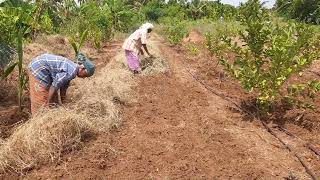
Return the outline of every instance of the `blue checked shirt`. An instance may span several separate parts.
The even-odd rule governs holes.
[[[57,89],[64,88],[68,87],[71,80],[75,78],[77,74],[78,68],[77,64],[68,59],[64,57],[50,54],[43,54],[32,60],[33,61],[29,64],[29,68],[31,72],[44,86],[48,88],[48,87],[52,86]]]

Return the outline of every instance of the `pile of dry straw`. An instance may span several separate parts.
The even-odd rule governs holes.
[[[114,96],[123,101],[128,102],[133,101],[131,88],[135,85],[135,78],[127,68],[124,62],[124,56],[121,54],[102,69],[91,79],[77,79],[70,89],[69,96],[71,96],[71,102],[64,107],[53,109],[45,110],[17,128],[10,138],[3,142],[0,148],[0,168],[4,171],[11,171],[21,173],[42,163],[59,160],[62,154],[79,147],[84,138],[102,132],[107,132],[110,128],[119,126],[121,122],[120,106],[113,102]],[[168,70],[168,66],[164,60],[157,58],[152,61],[145,69],[143,74],[148,75],[166,71]]]

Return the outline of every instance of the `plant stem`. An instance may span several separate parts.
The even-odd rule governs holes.
[[[21,29],[18,33],[17,40],[17,44],[18,62],[19,78],[18,95],[18,100],[19,110],[22,111],[23,92],[24,79],[23,68],[23,36],[23,32]]]

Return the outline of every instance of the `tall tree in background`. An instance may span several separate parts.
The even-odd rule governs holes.
[[[276,7],[278,12],[288,18],[290,18],[294,19],[308,23],[320,24],[320,1],[318,0],[277,0],[276,3]]]

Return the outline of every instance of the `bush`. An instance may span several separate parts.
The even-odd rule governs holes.
[[[64,34],[65,34],[77,40],[84,31],[88,31],[88,38],[92,41],[96,48],[100,48],[100,44],[102,40],[107,40],[111,38],[111,29],[112,25],[111,24],[112,22],[111,17],[108,11],[103,8],[102,8],[96,3],[92,2],[90,3],[86,3],[82,4],[79,10],[80,10],[76,17],[70,19],[66,24],[67,26],[62,30]]]
[[[159,18],[161,18],[164,14],[163,10],[164,6],[165,5],[159,2],[161,1],[155,0],[151,0],[153,1],[149,1],[142,9],[142,11],[145,15],[147,20],[158,22]]]
[[[159,22],[163,23],[163,28],[164,33],[171,44],[175,45],[180,43],[182,39],[186,36],[188,32],[186,26],[186,22],[184,21],[182,21],[177,18],[164,18]]]
[[[233,37],[223,37],[219,47],[214,49],[218,55],[220,60],[227,71],[231,73],[242,85],[248,92],[257,91],[257,103],[262,113],[268,112],[274,102],[283,96],[294,98],[290,92],[280,94],[281,90],[285,83],[289,86],[293,85],[288,80],[292,75],[300,73],[319,57],[319,39],[314,37],[314,32],[309,26],[293,23],[289,23],[284,25],[274,24],[270,21],[270,16],[268,11],[262,7],[258,0],[250,0],[240,8],[240,20],[243,26],[245,26],[245,30],[239,33],[240,37],[240,41]],[[228,56],[230,53],[235,55],[234,61],[230,60]]]

